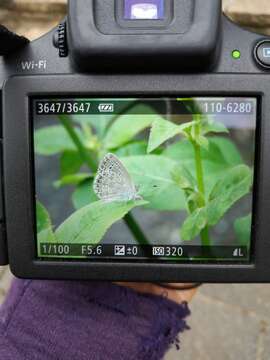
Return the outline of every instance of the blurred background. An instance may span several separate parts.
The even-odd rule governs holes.
[[[181,352],[176,352],[173,348],[167,356],[165,360],[195,360],[269,360],[270,356],[270,285],[205,285],[200,289],[199,293],[191,305],[192,311],[192,316],[189,320],[190,330],[183,335],[181,345]],[[0,22],[15,31],[31,39],[37,38],[55,26],[66,15],[66,0],[0,0]],[[224,11],[232,20],[249,29],[264,34],[270,34],[270,0],[223,0]],[[8,268],[0,268],[0,304],[4,299],[12,278]]]

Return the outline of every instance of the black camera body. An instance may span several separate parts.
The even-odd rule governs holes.
[[[270,144],[270,124],[267,117],[270,112],[270,83],[267,76],[270,69],[270,39],[239,28],[221,14],[221,0],[147,0],[143,1],[127,0],[70,0],[68,18],[56,29],[37,40],[29,43],[0,58],[0,70],[2,105],[2,159],[0,264],[10,264],[12,271],[17,277],[47,279],[68,279],[130,281],[185,282],[270,282],[270,243],[268,236],[270,229],[270,168],[269,164]],[[40,188],[39,176],[34,174],[41,165],[35,157],[33,134],[35,129],[34,120],[44,116],[47,126],[57,116],[61,117],[69,113],[63,109],[71,107],[70,114],[84,116],[87,105],[91,114],[111,113],[127,99],[135,99],[138,104],[150,104],[157,114],[164,114],[162,107],[169,103],[172,117],[176,122],[188,113],[184,100],[189,98],[208,114],[212,124],[218,119],[232,129],[231,137],[240,149],[246,149],[252,181],[252,189],[247,199],[232,212],[210,236],[224,239],[212,253],[208,253],[206,230],[217,221],[210,220],[210,207],[203,203],[195,210],[200,214],[205,213],[209,222],[201,228],[202,247],[195,240],[194,249],[187,243],[170,240],[163,233],[164,242],[153,242],[151,249],[142,244],[142,248],[132,243],[124,244],[122,240],[106,243],[102,249],[99,242],[83,243],[77,254],[78,245],[63,242],[59,248],[55,242],[43,241],[42,250],[37,250],[37,225],[35,199]],[[125,158],[119,165],[120,150],[110,146],[107,156],[120,171],[122,187],[127,186],[131,194],[121,194],[126,202],[146,200],[155,209],[156,204],[143,195],[137,194],[129,176],[135,165],[128,167],[130,160]],[[209,196],[209,203],[216,198],[216,209],[221,204],[234,204],[238,198],[247,194],[242,187],[242,196],[220,177],[216,186]],[[234,216],[243,215],[237,227],[241,233],[243,216],[249,214],[251,221],[249,243],[235,242],[231,232]],[[170,231],[172,215],[168,214],[169,207],[165,203],[166,232]],[[185,135],[199,152],[198,144],[192,137],[192,130],[182,130]],[[200,179],[197,175],[198,184],[194,185],[193,194],[208,193],[208,189],[200,189]],[[192,125],[196,131],[198,110],[192,110],[188,115],[195,115]],[[201,152],[207,151],[209,156],[216,154],[211,147],[203,149],[203,142]],[[109,202],[104,200],[101,214],[105,215]],[[148,157],[149,161],[166,149],[162,148]],[[109,168],[105,173],[109,180],[115,175]],[[181,183],[182,190],[187,197],[189,190]],[[96,187],[96,192],[102,202],[101,189]],[[46,167],[42,180],[46,187]],[[241,171],[236,181],[241,181],[244,175]],[[159,183],[151,183],[153,189],[159,188]],[[99,182],[104,174],[100,173],[95,181]],[[182,237],[190,240],[182,228]],[[200,223],[194,214],[194,225]],[[230,197],[217,197],[230,192]],[[231,169],[222,176],[235,173]],[[179,114],[177,101],[182,102]],[[42,193],[45,203],[48,195]],[[227,247],[226,236],[231,239]],[[137,214],[142,221],[145,215]],[[236,164],[243,170],[244,164]],[[209,136],[210,146],[214,140]],[[195,213],[189,208],[190,216]],[[173,195],[167,202],[173,201]],[[148,170],[145,166],[145,177]]]

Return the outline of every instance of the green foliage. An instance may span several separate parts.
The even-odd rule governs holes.
[[[204,119],[202,123],[202,134],[205,135],[209,134],[210,133],[228,133],[228,131],[224,124],[219,122],[212,119]]]
[[[72,202],[75,209],[77,210],[83,207],[88,205],[93,202],[97,201],[98,199],[96,195],[93,190],[93,179],[89,179],[80,183],[75,190],[72,195]]]
[[[159,119],[156,119],[153,123],[151,129],[147,152],[150,153],[152,152],[161,145],[165,142],[172,138],[176,136],[176,135],[185,134],[184,130],[191,127],[189,123],[180,125],[175,125],[175,124],[165,120],[162,118]]]
[[[48,212],[46,209],[40,202],[36,202],[36,220],[38,247],[38,252],[41,252],[40,251],[39,247],[41,243],[46,242],[53,242],[55,241],[55,237],[52,228],[51,220]]]
[[[181,239],[185,241],[189,241],[193,239],[201,233],[201,232],[207,225],[208,220],[207,215],[207,208],[203,207],[205,208],[198,208],[192,213],[186,219],[181,228],[180,233]]]
[[[147,208],[158,210],[163,211],[161,210],[173,211],[185,209],[185,200],[183,191],[176,184],[171,177],[171,173],[177,164],[174,160],[158,155],[147,155],[143,156],[134,156],[123,158],[121,160],[132,177],[138,189],[139,193],[148,203]]]
[[[241,218],[236,219],[234,223],[234,229],[238,239],[240,245],[249,247],[250,245],[251,228],[252,222],[252,218],[251,214]]]
[[[223,124],[200,115],[194,115],[194,120],[190,122],[179,125],[173,123],[165,120],[161,118],[154,121],[152,125],[149,139],[148,148],[148,153],[150,153],[157,148],[163,144],[167,141],[173,138],[177,135],[182,135],[188,138],[189,142],[193,142],[206,149],[208,148],[208,139],[204,136],[210,133],[214,133],[229,132]]]
[[[75,145],[66,131],[64,127],[60,126],[53,126],[45,127],[36,131],[34,135],[35,148],[35,152],[40,155],[51,156],[63,152],[67,150],[75,151],[76,147]],[[83,137],[82,132],[78,129],[75,130],[81,140],[83,141]]]
[[[87,116],[83,115],[74,115],[70,116],[70,120],[84,127],[86,123],[94,130],[99,140],[102,141],[109,127],[118,116],[112,113],[100,113],[96,115]],[[124,101],[123,104],[119,103],[117,105],[118,112],[127,114],[131,111],[133,111],[134,106],[138,108],[138,104],[128,107]],[[100,99],[96,98],[95,101],[96,103],[100,103],[104,102],[104,99]],[[90,100],[86,99],[84,100],[88,102]],[[82,99],[78,99],[78,101],[82,101]]]
[[[177,164],[171,173],[172,180],[182,189],[186,191],[193,191],[194,188],[196,188],[196,181],[195,179],[187,167],[180,165]]]
[[[212,137],[209,141],[211,142],[209,143],[214,145],[212,149],[210,149],[209,150],[208,155],[211,159],[215,156],[215,150],[218,156],[220,152],[224,162],[221,164],[226,164],[229,166],[234,166],[239,165],[244,162],[243,161],[242,157],[239,151],[233,142],[227,138],[219,137]],[[214,153],[210,153],[211,150],[214,152]],[[216,163],[218,159],[219,158],[216,158]]]
[[[218,198],[222,197],[222,204],[224,207],[224,200],[227,198],[236,198],[242,195],[243,190],[245,194],[249,190],[252,182],[252,175],[251,171],[249,167],[245,165],[239,165],[227,171],[221,179],[217,181],[210,193],[209,197],[209,201],[212,201]]]
[[[67,175],[63,177],[59,180],[53,183],[56,188],[59,188],[66,185],[77,185],[79,184],[90,177],[92,177],[87,173],[77,173],[75,174]]]
[[[244,196],[249,193],[252,182],[252,177],[250,169],[246,165],[241,165],[227,172],[223,179],[218,181],[212,192],[210,196],[209,201],[207,208],[208,223],[212,226],[217,224],[227,211],[240,199]],[[217,192],[219,188],[220,192]]]
[[[139,108],[141,113],[145,115],[139,115],[141,116],[131,114],[127,115],[122,115],[118,117],[116,121],[110,126],[103,141],[103,147],[109,150],[114,149],[126,144],[134,138],[138,134],[150,126],[152,122],[161,117],[158,115],[148,115],[151,109],[147,106],[140,106]],[[132,110],[136,112],[136,106]]]
[[[60,161],[60,169],[61,177],[77,173],[79,171],[83,164],[83,162],[80,156],[77,151],[73,150],[74,151],[68,150],[70,151],[64,151],[61,156]]]
[[[79,243],[98,244],[107,231],[113,224],[121,219],[131,210],[136,207],[145,205],[147,203],[141,199],[136,201],[122,202],[108,202],[98,201],[86,206],[72,214],[55,232],[56,239],[58,243]]]
[[[201,151],[201,158],[204,176],[206,191],[208,193],[218,177],[223,175],[226,170],[243,163],[243,161],[239,152],[233,143],[228,139],[220,137],[211,137],[209,140],[209,144],[208,149],[202,148]],[[163,151],[162,155],[177,161],[188,170],[196,178],[196,165],[194,159],[194,146],[187,140],[182,140],[169,146]]]
[[[71,120],[83,126],[87,123],[89,125],[91,129],[95,130],[96,133],[99,139],[103,138],[109,125],[113,120],[115,116],[114,114],[105,114],[99,113],[101,114],[88,116],[82,115],[72,115]]]
[[[252,174],[250,169],[244,165],[240,165],[226,172],[223,178],[217,181],[211,192],[208,200],[205,206],[201,208],[199,208],[189,216],[187,218],[181,228],[181,238],[186,241],[191,240],[196,236],[207,226],[212,226],[216,225],[230,208],[240,199],[244,196],[249,193],[252,182]]]
[[[135,141],[137,142],[132,142],[117,149],[113,152],[119,157],[124,157],[138,155],[145,155],[147,152],[147,143],[144,141]]]
[[[37,217],[36,219],[37,233],[39,233],[43,230],[49,228],[51,228],[51,222],[49,214],[46,208],[39,202],[37,202],[36,205],[36,213]]]
[[[232,141],[227,138],[228,129],[223,124],[215,121],[213,117],[204,115],[196,102],[186,99],[179,99],[193,115],[192,120],[189,115],[185,122],[180,125],[167,120],[158,114],[153,114],[153,109],[146,105],[133,103],[127,108],[120,105],[123,112],[119,115],[109,114],[65,116],[59,116],[59,125],[46,127],[35,131],[35,153],[46,156],[59,155],[60,169],[59,179],[53,183],[56,187],[71,186],[75,187],[71,200],[76,211],[53,233],[49,212],[40,204],[37,204],[37,225],[39,242],[61,242],[98,244],[109,228],[116,222],[122,219],[136,207],[142,207],[146,210],[187,212],[187,216],[180,230],[180,238],[184,241],[190,241],[200,235],[203,245],[210,245],[211,241],[208,230],[219,222],[236,202],[249,193],[252,183],[252,173],[250,168],[244,164],[240,153]],[[143,200],[107,203],[98,200],[93,190],[93,181],[100,159],[109,152],[115,153],[121,160],[131,176]],[[240,244],[249,244],[251,223],[251,215],[235,220],[234,229]],[[149,135],[148,143],[144,137]],[[135,239],[140,243],[140,239]]]

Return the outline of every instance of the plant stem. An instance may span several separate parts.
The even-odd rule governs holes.
[[[209,230],[207,225],[201,232],[201,238],[203,246],[211,246],[211,240],[209,236]]]
[[[132,215],[130,213],[125,216],[124,220],[129,229],[133,235],[134,237],[140,245],[150,245],[150,243],[148,239],[146,237]]]
[[[68,133],[77,148],[78,151],[82,160],[87,164],[91,171],[95,172],[97,169],[97,164],[96,162],[92,157],[90,153],[84,146],[82,142],[69,120],[65,115],[60,115],[59,118],[62,124]]]
[[[196,171],[198,187],[199,192],[203,195],[205,195],[204,179],[203,172],[202,162],[201,155],[201,149],[199,145],[197,143],[193,142],[193,145],[195,153],[195,159]],[[204,206],[205,204],[204,200],[200,205],[200,206]]]
[[[197,179],[198,189],[202,196],[202,197],[199,204],[200,208],[205,206],[205,191],[204,178],[201,153],[201,148],[199,144],[198,145],[195,141],[191,141],[194,149],[195,155],[195,159],[196,171]],[[211,245],[211,241],[209,235],[209,230],[207,225],[201,232],[200,234],[203,247],[204,246],[209,246]]]
[[[87,150],[76,132],[70,122],[66,115],[60,115],[59,118],[62,124],[68,133],[77,148],[82,160],[83,160],[92,172],[96,172],[98,167],[97,162],[92,158],[90,153]],[[131,214],[127,214],[123,219],[131,232],[138,243],[143,245],[150,244],[140,227],[134,218]]]

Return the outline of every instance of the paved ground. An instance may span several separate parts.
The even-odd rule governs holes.
[[[191,330],[182,335],[181,350],[180,353],[172,349],[165,360],[258,360],[270,360],[270,285],[208,285],[202,287],[192,304],[192,315],[189,320]],[[7,268],[0,268],[0,304],[3,300],[11,279],[11,276]]]
[[[9,288],[12,277],[9,271],[8,267],[0,267],[0,304],[2,303]]]
[[[270,360],[270,285],[209,285],[202,288],[192,304],[192,316],[189,322],[192,329],[183,336],[182,341],[182,348],[181,352],[171,351],[166,360],[258,360]]]

